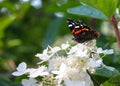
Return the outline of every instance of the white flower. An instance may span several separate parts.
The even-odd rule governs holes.
[[[67,41],[66,43],[61,45],[61,47],[63,50],[67,49],[70,45],[70,43],[69,45]]]
[[[62,63],[59,70],[58,71],[56,70],[57,71],[52,71],[53,74],[57,74],[55,78],[57,79],[60,84],[63,80],[66,82],[64,82],[66,86],[83,86],[81,85],[85,86],[90,86],[90,83],[92,83],[88,74],[85,72],[76,68],[73,67],[75,66],[71,67],[69,66],[63,63]],[[84,82],[84,85],[83,84]]]
[[[20,63],[16,69],[18,70],[14,72],[11,74],[15,76],[20,76],[28,72],[26,63],[25,62],[21,62],[23,63]]]
[[[71,78],[64,79],[64,84],[65,84],[65,86],[93,86],[93,84],[90,77],[86,72],[81,71],[78,73],[75,74],[75,71],[72,71],[72,73],[71,73],[74,78],[71,77]],[[69,74],[69,76],[72,76]],[[78,78],[75,78],[75,77],[78,77]],[[70,70],[69,73],[70,73]],[[74,74],[75,74],[75,75]]]
[[[63,79],[61,78],[65,77],[66,66],[63,62],[60,67],[59,71],[55,70],[57,71],[52,71],[53,74],[57,74],[56,79]]]
[[[110,50],[107,49],[102,52],[105,54],[113,54],[114,53],[113,49],[108,49]]]
[[[66,79],[64,78],[76,79],[80,78],[79,71],[79,70],[75,68],[71,68],[71,67],[66,65],[65,63],[61,63],[61,65],[59,69],[60,70],[53,70],[52,72],[53,74],[57,74],[58,75],[54,78],[59,79]]]
[[[52,54],[50,55],[48,55],[48,48],[46,48],[43,52],[42,54],[37,54],[34,56],[39,57],[39,59],[43,60],[37,64],[40,64],[46,61],[51,58]]]
[[[61,50],[60,47],[56,47],[52,48],[53,47],[47,46],[52,50],[48,52],[54,54],[60,50]]]
[[[58,81],[58,85],[56,86],[62,86],[60,85],[63,80],[63,79],[67,77],[66,74],[66,70],[67,66],[63,63],[62,63],[59,69],[59,70],[54,71],[53,69],[52,73],[55,74],[57,74],[57,76],[55,77]]]
[[[91,40],[86,43],[82,45],[88,46],[87,47],[92,49],[96,49],[96,40]]]
[[[22,81],[22,85],[25,86],[39,86],[39,84],[37,84],[37,80],[33,79],[34,78],[30,78],[28,79],[23,79]]]
[[[95,67],[93,68],[97,67],[100,67],[102,64],[102,59],[94,60],[96,59],[89,58],[88,62],[87,63],[87,67]]]
[[[111,71],[114,71],[115,69],[115,68],[108,66],[107,66],[103,64],[102,65],[103,67]]]
[[[73,46],[67,54],[69,55],[73,55],[79,57],[87,57],[89,55],[87,54],[88,50],[85,45],[81,44],[77,44],[76,46]]]
[[[97,51],[97,53],[109,54],[113,54],[114,53],[113,49],[109,49],[103,50],[102,48],[98,48]]]
[[[110,70],[114,70],[113,68],[105,66],[102,61],[103,61],[99,54],[103,53],[104,55],[108,54],[112,54],[113,52],[113,50],[112,49],[106,50],[101,49],[103,48],[98,48],[97,49],[95,40],[84,43],[78,43],[78,44],[74,46],[69,46],[71,45],[67,43],[63,44],[62,43],[60,47],[53,47],[53,48],[49,46],[44,50],[43,49],[43,53],[35,55],[41,60],[40,64],[46,61],[48,62],[47,66],[41,66],[41,65],[37,68],[27,68],[27,66],[25,62],[22,63],[18,65],[17,69],[18,70],[12,73],[12,74],[16,76],[19,76],[28,73],[30,78],[31,79],[27,80],[22,80],[22,82],[23,86],[38,86],[37,81],[31,78],[36,78],[40,76],[43,78],[41,79],[40,77],[41,83],[38,85],[41,86],[48,85],[48,82],[50,86],[52,86],[54,82],[54,86],[64,86],[62,85],[69,86],[93,86],[93,84],[89,75],[87,71],[87,69],[90,73],[94,73],[96,69],[96,68],[100,67],[104,67]],[[52,74],[52,77],[49,76]],[[63,51],[63,52],[59,52],[59,51]],[[66,53],[63,53],[64,51]],[[48,69],[47,67],[48,65]]]
[[[48,63],[48,67],[49,71],[54,70],[58,70],[60,68],[61,64],[66,62],[66,58],[64,57],[58,57],[50,59]]]
[[[66,79],[64,80],[65,86],[85,86],[85,81],[75,80]]]
[[[31,71],[30,71],[29,75],[30,73],[29,77],[34,78],[40,76],[44,76],[49,74],[47,71],[47,67],[43,66],[38,67],[40,68],[34,69]]]
[[[97,53],[103,53],[103,49],[101,48],[97,48]]]

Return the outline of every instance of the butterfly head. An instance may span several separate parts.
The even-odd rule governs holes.
[[[68,26],[71,32],[75,27],[75,22],[69,18],[67,20]]]

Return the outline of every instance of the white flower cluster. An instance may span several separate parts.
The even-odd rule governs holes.
[[[89,73],[94,73],[97,67],[102,67],[103,64],[105,66],[102,61],[102,59],[99,54],[101,54],[101,53],[105,55],[108,54],[112,54],[113,52],[113,50],[112,49],[108,50],[102,50],[102,48],[97,48],[96,45],[96,40],[91,40],[91,41],[84,43],[79,43],[73,46],[72,46],[67,42],[59,47],[58,46],[53,48],[49,46],[44,50],[43,49],[43,53],[35,55],[41,60],[38,64],[39,64],[38,68],[27,68],[27,66],[25,62],[20,63],[17,68],[17,71],[13,72],[12,75],[17,76],[23,75],[24,74],[28,74],[29,79],[23,79],[22,82],[23,86],[93,86],[92,80],[91,79],[87,71],[91,72]],[[42,64],[45,62],[48,62],[47,66]],[[37,80],[38,78],[37,79],[38,75],[41,79]],[[39,81],[40,80],[42,81]]]

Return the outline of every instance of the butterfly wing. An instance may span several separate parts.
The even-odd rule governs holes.
[[[96,38],[99,36],[99,32],[96,31],[86,25],[86,24],[79,20],[76,22],[72,21],[74,20],[68,19],[67,22],[68,22],[68,26],[70,30],[74,37],[73,39],[79,43],[83,43]]]

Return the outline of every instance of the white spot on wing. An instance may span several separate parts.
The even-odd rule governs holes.
[[[81,28],[79,26],[75,26],[75,28]]]
[[[70,24],[69,23],[68,27],[72,27],[74,25]]]

